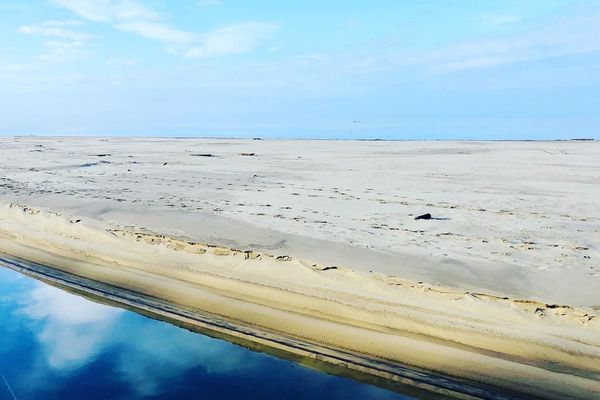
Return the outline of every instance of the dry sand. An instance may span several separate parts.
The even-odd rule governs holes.
[[[600,263],[600,206],[600,144],[591,142],[369,142],[160,139],[0,138],[0,252],[51,265],[77,274],[189,305],[239,322],[387,359],[550,398],[600,396]],[[436,219],[416,222],[413,216],[430,211]]]

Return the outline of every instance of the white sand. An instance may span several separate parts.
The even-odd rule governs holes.
[[[548,397],[600,395],[600,320],[597,310],[600,300],[599,230],[600,144],[584,142],[511,143],[244,141],[153,139],[58,139],[23,138],[0,140],[0,199],[59,211],[60,215],[4,204],[0,207],[0,252],[55,266],[88,277],[190,305],[236,321],[375,356]],[[212,247],[158,236],[141,228],[222,246]],[[411,214],[430,212],[439,220],[415,221]],[[247,255],[229,247],[257,251]],[[191,156],[198,153],[213,153],[216,157]],[[256,152],[254,157],[239,156],[240,152]],[[269,254],[294,256],[279,260]],[[546,302],[565,304],[558,308]]]
[[[326,263],[467,289],[483,289],[520,297],[534,297],[544,301],[580,305],[600,305],[600,142],[373,142],[217,140],[187,139],[0,138],[0,199],[136,226],[206,242],[292,255]],[[412,216],[427,212],[445,220],[415,221]],[[239,156],[239,152],[256,152],[254,157]],[[217,157],[191,156],[209,152]]]

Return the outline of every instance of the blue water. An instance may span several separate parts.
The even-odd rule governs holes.
[[[407,399],[399,394],[348,379],[328,374],[262,353],[254,352],[231,343],[192,332],[121,309],[96,303],[0,267],[0,399],[161,399],[165,398],[194,399]]]

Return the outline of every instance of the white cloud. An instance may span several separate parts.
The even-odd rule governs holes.
[[[34,34],[51,37],[55,37],[77,41],[82,41],[90,39],[92,36],[69,29],[65,28],[65,26],[75,26],[80,24],[76,21],[69,20],[67,21],[47,21],[37,25],[26,25],[19,28],[19,32],[27,34]]]
[[[245,53],[254,50],[260,41],[269,36],[275,29],[275,25],[257,22],[248,22],[227,26],[210,32],[201,36],[199,45],[193,47],[186,52],[185,56],[189,58],[205,58],[231,54]]]
[[[443,47],[436,50],[411,56],[402,57],[399,64],[421,64],[427,66],[430,71],[437,72],[460,71],[487,68],[516,63],[581,54],[600,51],[600,11],[582,15],[566,15],[548,20],[532,29],[515,34],[498,36],[488,39],[468,41]]]
[[[77,60],[82,58],[87,54],[85,48],[88,40],[94,37],[68,28],[81,25],[81,21],[67,20],[49,20],[36,25],[26,25],[19,28],[20,33],[32,35],[38,35],[56,39],[47,41],[44,44],[46,51],[39,57],[44,61],[58,63]]]
[[[133,0],[52,0],[53,3],[64,8],[68,9],[83,18],[97,22],[104,22],[123,21],[130,20],[134,21],[139,20],[156,20],[160,19],[160,15],[142,4]]]
[[[120,30],[158,41],[165,45],[165,50],[173,54],[182,54],[188,58],[205,58],[231,54],[245,53],[254,50],[260,41],[274,31],[274,25],[256,22],[247,22],[224,27],[205,34],[201,34],[175,28],[163,22],[163,18],[160,14],[138,2],[133,0],[52,0],[54,4],[70,10],[81,17],[92,21],[112,24],[115,28]],[[220,0],[205,0],[198,3],[206,6],[223,4]]]
[[[152,22],[143,21],[139,22],[133,22],[114,25],[116,28],[120,30],[137,34],[144,37],[171,44],[186,44],[194,42],[196,39],[196,35],[192,33],[172,28],[163,24]]]
[[[600,6],[586,3],[586,7],[567,7],[555,14],[538,18],[532,21],[508,15],[486,15],[487,24],[512,24],[510,31],[504,29],[481,39],[468,40],[442,46],[425,51],[411,50],[398,51],[387,46],[383,48],[374,46],[375,50],[368,49],[362,52],[343,53],[324,55],[314,55],[296,56],[291,61],[296,66],[311,68],[316,76],[336,76],[360,74],[384,74],[403,68],[403,72],[410,73],[409,68],[425,75],[480,70],[564,57],[574,57],[580,55],[600,52]]]
[[[483,14],[477,18],[479,22],[485,26],[493,27],[511,24],[521,21],[524,18],[517,16],[513,15],[495,14]]]

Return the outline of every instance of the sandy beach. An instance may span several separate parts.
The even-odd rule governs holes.
[[[195,308],[246,325],[374,357],[546,398],[590,398],[600,395],[600,207],[600,145],[596,142],[422,142],[120,138],[55,138],[23,137],[0,139],[0,253],[47,265],[70,273]],[[415,216],[430,212],[432,220],[415,220]]]

